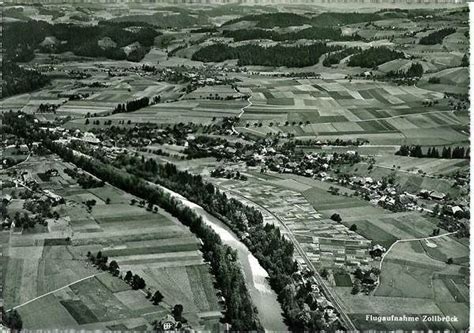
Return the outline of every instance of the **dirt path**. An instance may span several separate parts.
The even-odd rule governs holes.
[[[248,104],[245,106],[241,108],[241,112],[240,113],[237,117],[240,121],[240,119],[243,115],[245,113],[245,109],[253,105],[253,104],[250,99],[251,99],[251,95],[247,100]],[[233,132],[237,134],[237,135],[240,134],[235,128],[233,125],[232,128]]]
[[[56,289],[47,293],[43,294],[28,301],[14,307],[8,310],[7,311],[7,312],[12,310],[17,309],[30,303],[47,296],[56,292],[67,288],[73,285],[92,278],[100,274],[107,274],[105,273],[101,273],[97,274],[91,275],[90,276],[83,278],[64,286]]]
[[[427,237],[421,238],[403,239],[395,241],[389,248],[382,256],[379,266],[379,270],[381,271],[382,270],[382,266],[385,258],[395,245],[399,243],[406,242],[418,241],[435,239],[451,235],[456,234],[456,232],[451,232],[449,233],[445,233],[445,234]],[[378,277],[377,287],[374,289],[373,293],[375,293],[379,287],[380,285],[380,274]]]

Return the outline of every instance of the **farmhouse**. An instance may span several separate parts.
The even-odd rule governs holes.
[[[3,194],[1,198],[2,198],[2,202],[4,202],[8,203],[12,200],[12,196],[8,194]]]
[[[445,199],[446,196],[447,195],[441,192],[433,192],[430,194],[430,198],[434,200],[441,200]]]
[[[159,321],[159,327],[164,331],[174,331],[176,327],[177,323],[173,316],[172,316],[169,314],[167,315]]]
[[[50,199],[54,201],[52,202],[59,202],[62,198],[62,197],[54,193],[49,190],[44,190],[43,193]]]

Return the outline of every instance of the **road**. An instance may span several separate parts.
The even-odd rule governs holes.
[[[251,106],[252,106],[252,102],[250,101],[251,97],[251,95],[247,100],[248,104],[245,106],[241,108],[241,112],[240,113],[237,117],[240,121],[240,119],[245,112],[245,109]],[[235,134],[241,134],[234,128],[236,127],[232,126],[232,129]]]
[[[58,291],[62,290],[80,282],[90,279],[100,274],[106,274],[108,273],[101,273],[97,274],[96,274],[89,276],[83,278],[75,281],[69,284],[51,291],[34,298],[27,301],[8,310],[6,311],[8,312],[12,310],[17,309],[21,307],[37,300],[54,293]]]
[[[403,239],[398,240],[393,243],[386,252],[382,255],[379,267],[380,272],[382,269],[383,262],[385,258],[388,254],[393,248],[396,244],[404,242],[418,241],[435,239],[452,235],[456,234],[458,232],[449,232],[451,233],[447,233],[439,235],[421,238]],[[380,274],[378,278],[377,286],[373,291],[374,294],[380,285]]]
[[[351,320],[345,312],[344,312],[339,300],[333,292],[326,284],[323,278],[321,277],[316,269],[295,237],[292,232],[280,218],[274,214],[264,207],[252,200],[240,194],[233,191],[229,191],[234,195],[242,198],[250,202],[256,206],[263,210],[275,218],[286,231],[288,236],[293,243],[297,251],[303,259],[309,268],[315,273],[315,277],[327,299],[331,302],[339,314],[342,323],[346,330],[351,331],[357,331],[357,329]]]
[[[4,169],[5,170],[12,169],[20,166],[20,165],[25,163],[28,162],[29,159],[31,155],[31,152],[29,152],[25,160],[22,161],[16,164]]]

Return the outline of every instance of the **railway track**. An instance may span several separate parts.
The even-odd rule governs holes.
[[[339,314],[341,322],[344,327],[347,331],[354,332],[358,331],[358,330],[353,323],[347,314],[344,312],[339,300],[334,294],[332,290],[327,286],[324,280],[320,275],[304,251],[292,232],[289,228],[281,219],[266,208],[257,203],[250,199],[240,194],[233,191],[228,191],[236,196],[241,197],[263,210],[275,218],[286,231],[288,236],[293,243],[296,249],[299,254],[303,259],[309,268],[315,273],[315,277],[327,299],[331,302]]]

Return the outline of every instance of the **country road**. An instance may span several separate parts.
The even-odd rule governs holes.
[[[247,100],[248,104],[245,106],[241,108],[241,111],[237,117],[240,121],[240,119],[245,112],[245,109],[253,105],[251,101],[250,102],[251,96],[247,98]],[[232,126],[232,129],[235,134],[239,135],[240,133],[236,130],[234,126]]]
[[[385,258],[388,254],[393,248],[396,245],[400,243],[407,242],[418,241],[435,239],[445,237],[447,236],[456,234],[458,232],[451,232],[443,234],[434,236],[432,236],[419,238],[405,239],[400,239],[394,242],[389,248],[382,256],[379,266],[379,270],[381,271],[383,263]],[[378,278],[377,286],[373,291],[374,294],[380,285],[380,274]]]
[[[71,286],[86,280],[93,278],[98,275],[101,274],[108,274],[106,273],[100,273],[98,274],[94,274],[77,280],[73,282],[61,287],[41,295],[27,301],[21,304],[15,306],[7,311],[8,312],[19,308],[37,300],[47,296],[56,292],[67,288]]]

